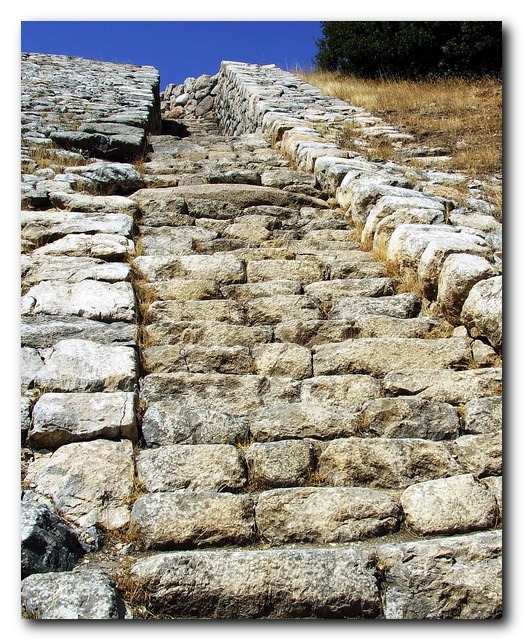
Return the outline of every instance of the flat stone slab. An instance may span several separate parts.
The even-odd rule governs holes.
[[[318,461],[318,472],[325,483],[337,486],[366,486],[384,488],[404,488],[412,484],[462,473],[463,469],[454,459],[445,443],[416,439],[364,438],[351,437],[331,441],[322,452]]]
[[[502,345],[502,276],[496,276],[479,282],[472,287],[462,309],[461,319],[472,337],[485,338],[496,349],[500,349]]]
[[[345,297],[335,300],[329,313],[329,320],[356,320],[361,317],[381,315],[396,318],[413,318],[417,317],[421,309],[421,302],[417,296],[411,293],[404,293],[378,298],[374,298],[355,296]]]
[[[30,575],[22,581],[22,604],[30,617],[38,619],[61,619],[65,620],[80,619],[123,619],[127,617],[125,604],[117,590],[114,581],[105,573],[99,570],[81,569],[82,570],[53,573],[37,574]]]
[[[53,191],[49,193],[49,199],[56,208],[70,211],[90,213],[110,213],[125,214],[134,218],[139,211],[135,202],[128,197],[116,195],[98,196],[79,193],[70,194],[58,191]]]
[[[377,582],[373,574],[370,556],[365,550],[346,549],[275,549],[240,551],[185,551],[159,554],[136,562],[132,568],[132,575],[146,594],[153,610],[183,618],[205,617],[214,619],[297,618],[376,618],[381,610]]]
[[[260,443],[253,442],[245,452],[245,458],[249,473],[250,486],[257,489],[264,488],[289,487],[307,484],[311,474],[315,459],[315,451],[311,444],[302,440],[283,440],[278,442]]]
[[[281,279],[282,275],[289,279],[299,281],[304,284],[324,280],[328,274],[327,270],[324,265],[320,262],[312,260],[252,260],[247,263],[247,281],[253,283]]]
[[[385,619],[435,620],[448,619],[481,620],[502,618],[502,531],[492,531],[439,539],[398,544],[388,544],[379,546],[376,551],[378,566],[383,576],[383,614]]]
[[[189,344],[178,345],[156,346],[146,348],[142,350],[142,364],[145,372],[166,373],[185,371],[193,373],[209,373],[252,374],[257,373],[255,361],[247,346],[204,346]]]
[[[43,348],[50,347],[63,339],[78,339],[92,341],[102,344],[124,344],[135,345],[137,338],[137,325],[121,322],[106,323],[75,316],[54,316],[38,315],[36,316],[23,316],[21,324],[21,342],[23,346],[30,346],[36,348]]]
[[[137,277],[151,282],[179,277],[184,277],[215,281],[225,285],[242,283],[246,281],[245,264],[243,260],[231,253],[223,253],[219,252],[211,255],[151,256],[139,256],[133,262],[133,269]]]
[[[57,256],[86,257],[98,258],[109,261],[114,261],[118,260],[123,261],[134,255],[135,251],[134,242],[122,236],[111,234],[100,233],[96,234],[70,234],[34,250],[33,254],[37,257]]]
[[[127,214],[112,212],[103,213],[76,211],[53,211],[49,212],[31,211],[21,211],[21,237],[37,243],[50,242],[71,234],[112,234],[131,239],[134,223],[133,217]]]
[[[134,503],[131,514],[131,526],[145,548],[152,549],[164,549],[191,548],[199,546],[214,546],[230,544],[247,545],[254,537],[254,506],[250,496],[223,492],[183,490],[185,491],[151,493],[141,497]]]
[[[384,389],[391,395],[415,395],[419,397],[438,402],[446,402],[452,404],[462,404],[481,397],[502,396],[502,372],[500,368],[473,369],[462,371],[455,371],[444,369],[409,369],[394,371],[387,374],[383,381]]]
[[[250,300],[245,303],[248,323],[252,325],[257,324],[262,324],[273,325],[291,319],[304,321],[311,320],[318,320],[323,318],[324,314],[313,299],[303,295],[273,295],[275,296],[262,297]]]
[[[201,320],[193,321],[179,321],[164,318],[143,327],[143,332],[149,345],[184,344],[214,345],[219,344],[225,347],[238,345],[250,347],[262,343],[270,342],[273,337],[273,327],[260,325],[250,327],[222,322]]]
[[[185,403],[174,400],[160,400],[155,402],[151,402],[145,411],[142,422],[142,434],[146,444],[150,447],[177,444],[227,444],[234,445],[243,443],[247,440],[249,431],[247,424],[242,420],[231,415],[226,410],[220,411],[209,408],[187,407]]]
[[[311,283],[304,286],[304,293],[314,298],[322,300],[331,300],[344,297],[357,296],[378,297],[391,295],[395,294],[395,282],[392,278],[384,277],[378,277],[375,278],[332,279],[328,281]]]
[[[354,411],[361,409],[364,402],[370,399],[381,397],[381,382],[370,375],[354,374],[347,375],[316,376],[303,381],[301,387],[301,401],[308,402],[328,403],[333,406],[350,408]]]
[[[127,438],[135,442],[138,438],[136,420],[136,394],[126,392],[108,393],[44,393],[35,404],[32,415],[32,425],[28,435],[30,447],[54,449],[64,444],[100,438],[114,439]]]
[[[356,435],[360,427],[360,419],[358,413],[344,407],[334,407],[330,403],[308,402],[300,402],[265,407],[253,412],[247,417],[251,435],[257,442],[269,442],[290,439],[312,438],[320,440],[327,440],[347,436]]]
[[[154,302],[148,306],[145,316],[146,323],[150,323],[158,322],[165,318],[172,322],[186,322],[199,321],[204,317],[207,321],[222,322],[230,324],[243,324],[244,320],[244,310],[242,306],[233,300],[228,299],[208,300],[170,300]]]
[[[380,398],[367,402],[359,415],[359,428],[360,434],[388,438],[422,438],[435,441],[453,439],[459,437],[460,421],[456,408],[447,403],[430,401],[414,397],[399,397],[395,398]]]
[[[268,205],[281,207],[298,206],[305,205],[326,208],[326,203],[320,199],[271,187],[251,185],[218,184],[204,185],[190,185],[177,187],[154,189],[142,189],[134,193],[132,197],[142,211],[166,211],[170,209],[172,199],[176,202],[179,197],[183,197],[188,204],[189,213],[194,215],[191,205],[193,201],[204,200],[226,203],[237,210],[243,210],[253,206]],[[224,217],[237,217],[230,214]]]
[[[458,438],[454,441],[455,455],[464,469],[478,477],[482,478],[486,476],[498,476],[502,474],[502,434],[501,429],[498,432],[473,435],[464,435]]]
[[[103,259],[90,257],[74,257],[66,255],[42,255],[35,252],[29,256],[23,254],[21,258],[22,266],[22,281],[24,285],[29,286],[37,284],[43,281],[56,281],[60,280],[74,283],[86,280],[97,280],[109,282],[121,282],[130,280],[131,272],[129,264],[121,262],[107,262]]]
[[[503,408],[503,400],[502,396],[476,398],[472,399],[465,404],[463,408],[462,419],[462,430],[464,434],[476,434],[496,432],[502,428]]]
[[[108,529],[117,529],[128,524],[130,515],[129,502],[134,483],[133,445],[128,439],[117,442],[102,439],[89,442],[73,443],[62,446],[51,455],[39,458],[29,465],[26,480],[29,486],[36,492],[52,500],[59,514],[82,527],[100,525]]]
[[[325,375],[353,373],[365,373],[381,376],[393,370],[423,368],[428,361],[434,368],[449,369],[463,369],[473,360],[469,339],[461,338],[424,339],[380,338],[361,338],[340,343],[319,345],[313,348],[313,366],[315,375]]]
[[[291,543],[325,543],[357,541],[390,533],[399,530],[402,512],[398,501],[386,493],[359,487],[305,487],[301,488],[274,489],[260,493],[256,503],[256,521],[260,537],[273,545]]]
[[[94,320],[99,320],[109,322],[119,321],[128,322],[135,322],[136,306],[133,289],[129,282],[121,282],[113,283],[94,280],[85,280],[71,284],[58,280],[56,281],[44,281],[31,287],[22,299],[22,315],[45,314],[59,316],[76,315]]]
[[[88,340],[70,339],[57,342],[34,380],[34,386],[51,391],[62,392],[95,392],[134,391],[137,384],[137,359],[135,350],[131,347],[99,344]]]
[[[496,524],[497,514],[497,502],[495,496],[476,478],[471,474],[462,474],[451,477],[432,480],[412,485],[405,490],[401,497],[401,503],[406,516],[405,525],[420,535],[449,535],[491,528]]]
[[[147,376],[141,380],[141,391],[144,401],[148,403],[168,399],[184,404],[188,408],[207,408],[237,416],[246,415],[267,403],[274,404],[300,401],[300,382],[287,378],[268,378],[264,376],[209,373],[155,373]]]
[[[201,444],[199,445],[167,445],[148,450],[139,451],[136,456],[136,467],[139,480],[149,492],[165,492],[183,489],[236,492],[246,485],[245,463],[237,448],[228,444]]]

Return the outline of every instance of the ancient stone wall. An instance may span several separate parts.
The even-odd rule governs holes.
[[[389,135],[399,143],[407,138],[356,107],[334,100],[276,67],[224,62],[218,75],[189,80],[158,95],[155,70],[28,53],[23,56],[22,289],[22,603],[27,616],[39,618],[275,618],[488,619],[501,617],[501,228],[477,197],[462,207],[440,189],[441,171],[424,178],[404,165],[366,160],[359,152],[337,145],[336,132],[348,118],[359,124],[364,135]],[[125,123],[147,135],[131,157],[107,155],[128,135],[111,127],[137,98],[142,120]],[[104,93],[120,108],[92,107]],[[73,112],[76,129],[62,117]]]

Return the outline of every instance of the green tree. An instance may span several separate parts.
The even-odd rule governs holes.
[[[318,50],[315,61],[319,69],[353,74],[362,77],[389,76],[403,78],[460,75],[502,75],[502,22],[404,21],[351,21],[345,22],[327,21],[322,23],[322,37],[317,42]]]

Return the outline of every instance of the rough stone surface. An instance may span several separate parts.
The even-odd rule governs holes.
[[[401,497],[401,503],[406,516],[406,525],[419,535],[434,535],[464,533],[472,531],[491,528],[496,523],[497,511],[497,505],[495,497],[489,492],[483,484],[472,475],[466,474],[445,478],[441,478],[413,485],[405,489]]]
[[[132,527],[145,548],[160,549],[191,548],[195,547],[225,544],[247,544],[254,538],[254,512],[252,500],[248,496],[208,491],[180,491],[151,493],[140,498],[133,505],[131,516]]]
[[[461,319],[473,337],[485,338],[496,349],[500,349],[502,345],[502,276],[497,276],[479,282],[472,287],[462,309]]]
[[[132,445],[130,441],[115,442],[104,440],[96,440],[91,442],[75,443],[63,445],[50,456],[40,458],[29,465],[26,481],[35,492],[51,499],[60,514],[83,527],[91,526],[96,524],[109,529],[116,529],[129,523],[129,511],[128,502],[133,487],[134,471],[133,466]]]
[[[328,549],[275,549],[267,550],[216,552],[177,552],[159,555],[136,562],[132,570],[142,588],[151,595],[153,609],[183,618],[198,616],[221,619],[282,618],[376,618],[380,612],[377,583],[371,571],[371,556],[364,551],[351,549],[336,550]]]
[[[101,571],[84,569],[80,571],[40,574],[34,574],[22,580],[22,605],[31,617],[38,619],[63,620],[90,619],[125,619],[126,615],[126,609],[123,601],[115,586],[114,581],[106,574]]]
[[[398,529],[401,517],[401,509],[397,500],[384,493],[358,487],[344,488],[307,487],[295,489],[275,489],[261,493],[256,504],[256,522],[262,538],[272,544],[307,542],[325,543],[353,541],[392,533]]]
[[[502,373],[500,294],[471,297],[476,288],[493,286],[502,275],[502,226],[489,194],[502,185],[498,176],[476,180],[442,169],[450,150],[426,148],[362,108],[331,97],[276,66],[223,62],[217,74],[187,79],[160,92],[157,70],[56,56],[22,54],[21,165],[21,468],[23,499],[51,512],[77,535],[84,555],[65,563],[68,544],[57,539],[61,527],[31,529],[41,542],[31,560],[37,571],[67,576],[66,595],[56,580],[25,615],[44,618],[51,602],[61,607],[58,617],[97,617],[99,604],[107,617],[214,619],[283,618],[496,618],[501,613],[500,536],[502,517],[501,435]],[[93,568],[113,576],[129,611],[114,606],[114,588],[89,591]],[[393,148],[394,161],[365,158],[382,140]],[[349,125],[351,149],[340,147]],[[90,608],[76,607],[75,595]]]
[[[21,504],[21,555],[22,579],[32,574],[72,570],[79,559],[84,555],[85,551],[78,539],[77,533],[63,520],[43,505],[31,500],[24,500]]]

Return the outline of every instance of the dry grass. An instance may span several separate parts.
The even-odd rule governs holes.
[[[80,158],[70,157],[65,157],[58,152],[62,149],[52,143],[48,145],[40,145],[30,148],[27,153],[30,159],[36,163],[38,169],[51,168],[57,173],[63,173],[68,166],[82,166],[89,163],[89,159],[85,157]],[[26,173],[33,173],[34,169],[28,164],[22,162],[22,171]]]
[[[479,179],[502,172],[502,83],[501,79],[487,78],[474,80],[461,78],[424,81],[392,80],[368,80],[324,72],[313,72],[308,74],[298,73],[303,80],[319,88],[326,93],[341,99],[355,106],[360,106],[372,114],[380,117],[385,123],[416,138],[413,146],[436,147],[449,147],[452,157],[443,165],[447,169],[463,172],[467,175]]]

